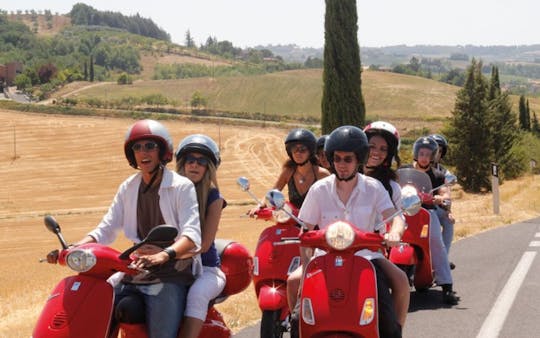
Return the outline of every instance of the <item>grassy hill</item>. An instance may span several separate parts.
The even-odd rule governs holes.
[[[138,97],[154,94],[160,94],[182,107],[187,107],[193,93],[199,91],[208,101],[208,108],[220,111],[259,113],[281,116],[285,119],[319,119],[321,113],[320,106],[322,94],[322,70],[299,70],[252,76],[247,76],[154,81],[140,81],[128,86],[122,86],[112,83],[105,86],[95,86],[71,95],[82,101],[97,98],[107,101],[113,101],[128,97]],[[439,125],[450,114],[458,87],[422,78],[386,72],[366,71],[362,74],[363,85],[362,89],[367,108],[367,119],[379,119],[413,121],[416,126],[435,124]]]

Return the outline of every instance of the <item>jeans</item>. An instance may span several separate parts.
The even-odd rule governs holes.
[[[446,248],[447,254],[449,254],[450,248],[453,240],[454,230],[454,223],[450,220],[448,211],[438,206],[437,207],[437,215],[439,219],[440,223],[442,227],[442,234],[443,242]]]
[[[452,284],[452,278],[446,249],[443,242],[440,223],[435,209],[427,209],[430,213],[429,239],[431,255],[432,265],[435,275],[435,280],[438,285],[448,284]]]
[[[144,301],[146,322],[149,338],[173,338],[177,337],[181,320],[183,316],[185,308],[188,286],[176,283],[161,283],[146,285],[127,284],[121,283],[115,287],[115,305],[124,297],[135,294],[141,296]]]

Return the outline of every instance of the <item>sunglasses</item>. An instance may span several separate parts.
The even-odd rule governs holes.
[[[132,149],[132,150],[136,152],[145,151],[153,151],[153,150],[158,148],[158,144],[154,142],[150,142],[146,143],[137,143],[133,144]]]
[[[208,164],[208,160],[209,161],[206,157],[196,157],[191,155],[187,155],[185,158],[185,163],[190,165],[196,163],[201,166],[205,166],[205,168]]]
[[[302,145],[297,145],[292,148],[292,152],[295,153],[295,152],[304,153],[308,151],[308,148],[306,146]]]
[[[344,156],[343,158],[338,155],[334,155],[333,159],[334,163],[339,163],[343,161],[344,162],[348,164],[352,163],[354,160],[354,156]]]

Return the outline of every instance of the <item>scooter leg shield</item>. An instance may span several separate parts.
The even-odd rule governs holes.
[[[416,265],[418,262],[418,260],[414,247],[409,245],[401,245],[403,246],[393,247],[390,253],[389,260],[393,263],[397,265]]]
[[[260,287],[258,297],[258,301],[259,307],[263,310],[275,310],[283,308],[288,306],[287,302],[286,283],[274,285],[264,285]]]
[[[42,337],[94,337],[105,336],[109,329],[113,307],[114,295],[112,286],[104,280],[80,275],[64,278],[51,293],[39,318],[32,336],[37,338]]]

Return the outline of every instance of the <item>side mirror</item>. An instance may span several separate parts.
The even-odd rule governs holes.
[[[249,191],[250,187],[249,179],[245,177],[239,177],[236,182],[240,186],[243,191]]]
[[[280,191],[276,189],[268,191],[265,197],[269,204],[274,207],[278,210],[282,210],[284,212],[292,218],[303,228],[307,229],[305,223],[292,213],[289,208],[285,207],[286,205],[286,200],[284,194]]]
[[[285,204],[285,199],[284,194],[280,191],[276,189],[275,189],[268,191],[265,197],[266,199],[269,203],[271,205],[277,209],[282,209]]]
[[[121,259],[129,259],[130,254],[142,246],[148,243],[157,242],[169,242],[174,240],[178,234],[177,228],[173,226],[164,224],[154,227],[143,240],[125,251],[118,257]]]
[[[263,205],[255,195],[249,190],[250,188],[250,186],[249,179],[245,177],[239,177],[236,182],[241,187],[242,191],[244,191],[248,193],[259,205]]]
[[[449,185],[447,186],[454,185],[457,181],[457,177],[454,175],[447,172],[445,175],[445,185]]]
[[[63,249],[67,249],[68,247],[67,243],[63,237],[60,227],[58,223],[53,216],[49,215],[48,215],[44,217],[44,221],[46,228],[57,236]]]
[[[414,189],[412,190],[403,189],[402,192],[402,209],[405,214],[409,216],[413,216],[416,215],[419,211],[421,207],[422,203],[420,198]]]

